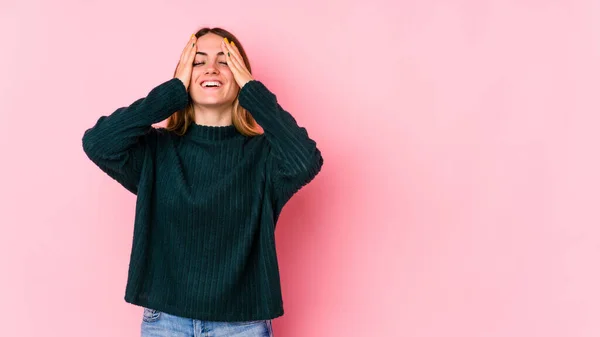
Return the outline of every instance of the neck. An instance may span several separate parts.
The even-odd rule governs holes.
[[[201,106],[194,104],[194,112],[195,120],[196,124],[211,126],[226,126],[232,124],[232,111],[233,107],[231,104],[224,106]]]

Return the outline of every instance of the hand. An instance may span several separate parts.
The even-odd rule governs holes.
[[[192,64],[195,57],[195,53],[197,48],[195,44],[196,42],[196,37],[193,33],[183,50],[178,64],[176,69],[175,76],[181,80],[185,86],[187,92],[189,87],[191,79],[192,69]]]
[[[245,65],[242,57],[237,47],[232,40],[231,44],[227,43],[225,37],[221,43],[221,47],[226,56],[228,66],[232,72],[235,80],[240,88],[241,89],[248,82],[254,79],[250,72],[248,70]]]

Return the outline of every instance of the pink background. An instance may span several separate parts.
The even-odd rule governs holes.
[[[0,2],[0,114],[1,163],[0,168],[0,332],[1,336],[138,336],[143,309],[123,301],[131,243],[135,197],[89,162],[81,147],[82,133],[100,117],[145,95],[155,86],[171,78],[182,49],[191,33],[204,26],[222,26],[237,35],[249,53],[255,77],[265,83],[316,141],[324,156],[323,172],[285,206],[276,234],[286,315],[273,321],[275,336],[415,336],[497,337],[514,336],[600,336],[600,216],[598,212],[600,123],[600,2],[596,1],[322,1],[285,2],[277,1],[11,1]]]

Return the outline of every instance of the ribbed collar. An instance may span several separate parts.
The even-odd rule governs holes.
[[[223,140],[235,137],[242,134],[238,132],[234,125],[232,124],[225,126],[214,126],[198,124],[192,122],[189,126],[186,132],[185,136],[192,139],[210,141],[216,141]]]

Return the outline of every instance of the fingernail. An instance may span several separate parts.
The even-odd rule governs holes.
[[[191,34],[190,40],[191,39],[195,36],[195,34]]]
[[[231,43],[234,47],[235,45],[235,44],[232,40]]]
[[[228,39],[225,37],[224,36],[224,41],[227,43],[229,43]]]

